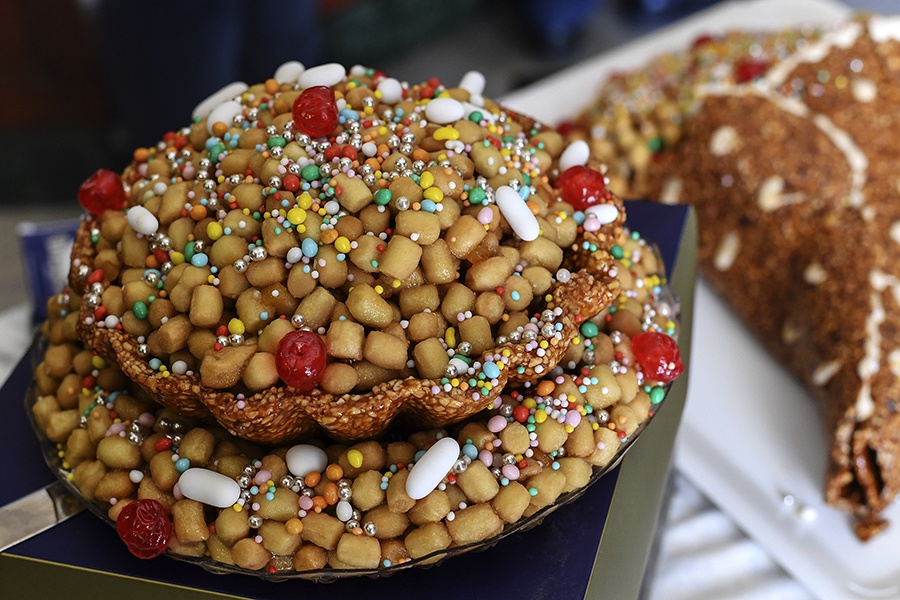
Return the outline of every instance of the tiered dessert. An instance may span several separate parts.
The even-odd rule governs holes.
[[[483,77],[471,72],[453,89],[434,79],[413,87],[367,68],[289,63],[262,85],[231,84],[196,107],[194,124],[166,134],[157,146],[139,149],[123,175],[100,170],[82,186],[78,198],[89,213],[76,237],[68,290],[50,300],[46,350],[35,374],[34,422],[59,447],[60,467],[84,498],[106,512],[133,553],[148,558],[167,551],[253,571],[321,577],[339,568],[374,573],[485,542],[583,487],[617,456],[665,395],[665,385],[683,371],[675,341],[677,308],[668,297],[659,256],[640,236],[625,229],[623,203],[609,191],[582,141],[567,145],[560,134],[481,97]]]

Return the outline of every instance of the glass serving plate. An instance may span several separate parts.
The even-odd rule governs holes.
[[[408,561],[372,569],[339,569],[328,566],[320,569],[301,571],[290,570],[271,572],[267,570],[252,570],[216,561],[208,557],[196,557],[181,555],[168,550],[164,554],[173,559],[195,565],[215,574],[236,574],[249,575],[268,581],[278,581],[298,579],[326,582],[355,577],[386,577],[398,572],[413,568],[428,568],[439,565],[450,558],[469,552],[487,550],[509,536],[534,528],[556,510],[577,500],[595,483],[615,469],[628,451],[644,433],[655,416],[666,402],[664,397],[643,422],[639,424],[630,437],[620,445],[614,457],[604,467],[595,467],[587,484],[581,488],[560,495],[555,502],[512,524],[507,524],[500,533],[480,542],[451,547]],[[35,421],[32,409],[39,395],[32,381],[25,396],[25,407],[28,418],[40,442],[45,462],[61,483],[93,514],[114,529],[116,522],[109,518],[106,508],[99,503],[85,499],[78,488],[70,478],[70,472],[63,468],[58,445],[46,437]],[[30,351],[32,370],[40,361],[46,345],[46,339],[39,335],[34,340]],[[662,294],[672,307],[679,307],[676,298],[667,284]],[[447,429],[452,430],[466,422],[475,420],[488,421],[485,411]],[[671,386],[666,385],[666,397]]]

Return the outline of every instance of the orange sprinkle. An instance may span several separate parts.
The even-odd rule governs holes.
[[[144,162],[148,160],[150,156],[150,151],[146,148],[137,148],[133,154],[134,160],[138,162]]]
[[[543,380],[537,387],[537,391],[538,395],[543,396],[547,396],[551,394],[554,390],[556,386],[554,382],[549,380]]]
[[[328,504],[325,498],[320,495],[312,497],[312,501],[315,508],[316,512],[320,512],[325,508],[326,508]]]
[[[527,201],[526,204],[529,208],[531,210],[532,214],[536,216],[540,214],[540,207],[536,202],[532,201]]]
[[[330,505],[334,505],[338,502],[339,498],[338,493],[338,489],[337,485],[333,482],[328,482],[325,486],[323,491],[323,495],[326,502]]]
[[[196,221],[200,221],[207,217],[207,208],[200,204],[198,204],[191,207],[190,211],[190,215],[192,219]]]
[[[333,463],[328,465],[326,469],[325,474],[328,479],[332,481],[337,481],[341,479],[344,475],[343,468],[339,464]]]
[[[320,482],[321,478],[321,473],[317,471],[312,471],[305,476],[304,482],[307,487],[315,487]]]
[[[145,266],[150,269],[158,269],[160,265],[158,261],[155,256],[151,254],[152,255],[148,255],[145,261]]]
[[[361,527],[355,527],[355,528],[351,530],[351,533],[354,535],[358,535],[356,536],[362,535],[363,531]]]
[[[334,229],[325,229],[320,233],[320,238],[323,244],[331,244],[339,237],[338,232]]]
[[[365,161],[365,164],[370,166],[372,169],[376,170],[380,170],[381,168],[381,163],[378,159],[374,158],[370,158]]]
[[[376,152],[376,156],[380,157],[384,157],[390,155],[390,149],[388,145],[384,143],[382,143],[377,146]]]
[[[212,127],[212,133],[217,137],[221,137],[228,131],[228,127],[225,123],[221,122],[215,122]]]
[[[412,155],[413,161],[417,160],[428,161],[430,158],[430,154],[422,148],[417,148]]]
[[[273,78],[268,78],[265,83],[265,89],[268,94],[275,94],[280,88],[280,84]]]

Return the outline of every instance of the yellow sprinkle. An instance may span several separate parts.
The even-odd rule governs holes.
[[[243,207],[242,212],[246,217],[246,215],[250,215],[250,209],[248,208],[244,208]]]
[[[376,285],[374,289],[377,292],[375,293],[381,294],[385,291],[384,290],[383,286],[379,285]]]
[[[511,351],[509,349],[505,349],[502,351],[502,355],[506,357],[508,357],[511,355]]]
[[[401,280],[397,279],[394,279],[392,282],[392,287],[395,288],[399,288],[402,283]]]
[[[448,327],[445,333],[445,340],[450,348],[456,348],[456,335],[454,327]]]
[[[437,129],[433,134],[434,139],[439,141],[446,140],[455,140],[459,139],[460,135],[459,131],[452,127],[448,126],[444,126]]]
[[[458,387],[460,382],[458,378],[455,378],[450,381],[450,382],[453,387]]]
[[[383,95],[381,91],[380,90],[376,90],[373,94],[375,98],[380,99],[381,99]]]
[[[835,86],[839,89],[844,89],[848,83],[848,79],[844,75],[840,75],[835,78]]]
[[[431,188],[434,184],[434,177],[432,173],[428,171],[426,171],[421,174],[419,184],[422,189],[426,189]]]
[[[215,281],[215,277],[213,274],[209,274],[211,275],[208,275],[207,280],[208,284],[209,284],[213,285]]]
[[[532,398],[528,398],[521,404],[527,408],[529,409],[536,408],[537,405],[535,400]]]
[[[303,209],[308,209],[313,205],[313,200],[311,196],[308,192],[305,192],[299,196],[297,200],[298,206]]]
[[[220,222],[212,221],[208,223],[206,230],[207,236],[213,241],[215,241],[222,237],[224,230]]]
[[[222,183],[224,183],[225,179],[224,175],[221,175],[217,177],[217,182],[221,184]]]
[[[593,422],[592,425],[592,429],[595,431],[599,429],[600,427],[599,423],[595,422]]]
[[[379,135],[383,135],[387,133],[388,131],[388,129],[384,126],[380,126],[377,131]]]
[[[548,340],[542,340],[539,345],[540,345],[541,348],[546,349],[549,345],[550,344],[546,341]]]
[[[375,109],[371,106],[365,106],[363,110],[363,112],[368,115],[369,115],[373,114],[374,110]]]
[[[384,472],[384,477],[388,478],[389,479],[393,476],[393,472],[389,471],[388,470],[385,474]]]
[[[91,360],[93,368],[100,369],[105,368],[106,364],[102,357],[94,355]]]
[[[577,344],[576,345],[581,343],[581,341],[580,337],[576,336],[577,337],[573,338],[573,344]]]
[[[548,415],[544,409],[539,409],[534,413],[534,418],[536,423],[542,423],[547,420]]]
[[[294,517],[288,520],[285,524],[285,528],[288,533],[292,535],[297,535],[301,533],[303,529],[303,524],[299,518]]]
[[[184,254],[180,252],[174,251],[170,251],[170,259],[173,264],[176,265],[184,263],[185,259]]]
[[[443,200],[444,195],[440,188],[432,186],[424,190],[423,195],[426,198],[438,203]]]
[[[352,449],[347,452],[347,459],[350,465],[355,468],[360,468],[363,463],[363,456],[362,452],[357,449]]]
[[[241,320],[237,318],[232,318],[228,324],[228,329],[230,333],[235,334],[244,334],[246,330],[245,324]]]
[[[335,249],[339,252],[345,254],[350,252],[351,248],[351,242],[346,236],[340,236],[334,240],[334,245]]]
[[[232,507],[235,512],[240,512],[243,510],[241,505],[236,503],[232,506]]]
[[[307,229],[305,225],[301,224],[296,227],[297,232],[300,233],[305,233]]]
[[[353,89],[357,87],[358,85],[356,81],[355,81],[352,80],[347,83],[347,88],[349,89]]]
[[[294,207],[288,211],[287,217],[288,221],[294,225],[298,225],[305,222],[307,214],[306,215],[306,210],[298,207]]]
[[[571,434],[574,430],[574,427],[571,425],[566,425],[565,428],[566,432]]]

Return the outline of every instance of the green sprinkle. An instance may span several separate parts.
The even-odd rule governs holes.
[[[610,251],[613,257],[617,259],[622,259],[624,256],[624,249],[620,245],[616,244],[617,245],[613,245]]]
[[[148,306],[144,302],[140,301],[136,301],[132,306],[132,311],[134,315],[137,319],[142,321],[146,319],[148,315]]]
[[[484,189],[480,187],[474,187],[468,194],[468,199],[471,204],[475,205],[483,203],[486,197],[486,193]]]
[[[658,404],[663,401],[665,394],[665,390],[660,386],[656,386],[651,389],[650,394],[650,399],[652,404]]]
[[[471,112],[468,117],[469,120],[477,124],[481,122],[484,118],[482,112],[476,110]]]
[[[392,192],[388,188],[384,188],[377,191],[374,195],[374,202],[379,205],[383,206],[388,204],[392,198]]]
[[[586,338],[593,338],[597,336],[599,332],[599,328],[596,324],[590,321],[586,321],[581,325],[580,330],[581,334]]]
[[[301,171],[301,177],[306,181],[312,181],[317,180],[320,176],[320,167],[314,164],[311,164],[304,167]]]

